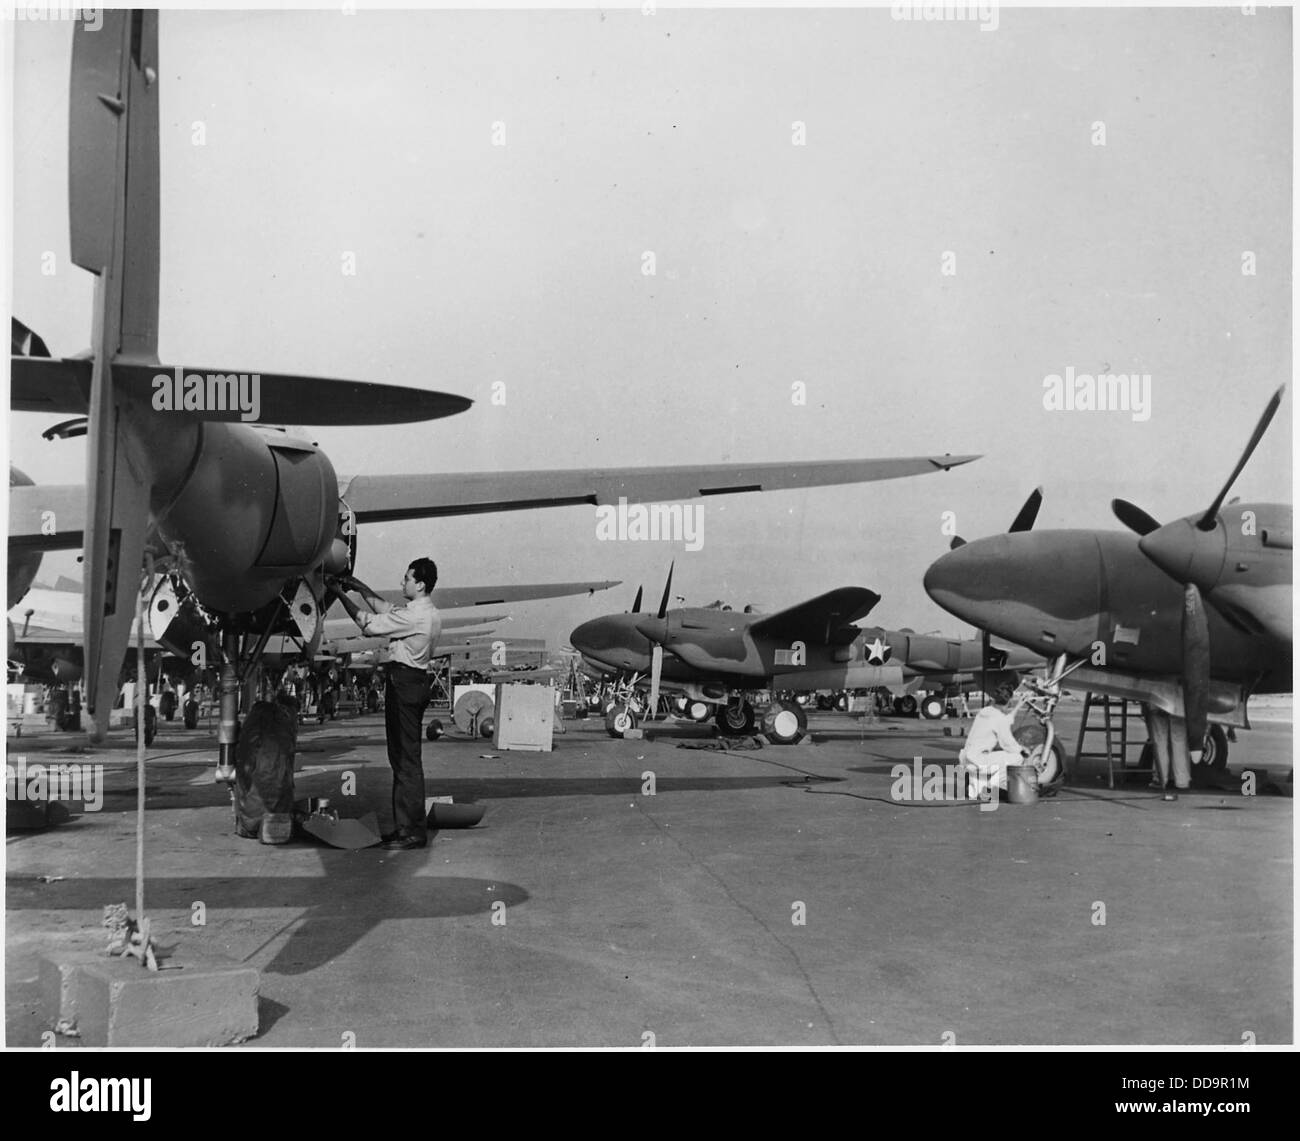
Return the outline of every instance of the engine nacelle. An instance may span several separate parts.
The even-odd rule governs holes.
[[[278,594],[287,578],[304,574],[321,563],[340,532],[337,476],[328,458],[311,442],[271,430],[251,428],[245,424],[204,423],[194,463],[182,488],[160,515],[160,534],[170,549],[177,553],[187,581],[198,600],[209,610],[231,614],[256,610]]]

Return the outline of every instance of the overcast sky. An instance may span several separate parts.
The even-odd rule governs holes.
[[[670,560],[677,559],[674,595],[783,605],[844,584],[880,592],[875,622],[965,632],[923,594],[921,574],[946,548],[944,510],[968,539],[1004,529],[1035,484],[1046,487],[1039,527],[1113,527],[1108,501],[1128,497],[1163,521],[1205,507],[1227,477],[1269,395],[1291,375],[1291,11],[1222,9],[1000,10],[997,27],[894,21],[889,10],[301,13],[165,12],[161,16],[162,361],[348,377],[447,390],[477,401],[465,415],[420,426],[314,432],[341,474],[983,453],[976,465],[914,480],[707,500],[701,551],[672,543],[598,542],[592,507],[364,527],[357,573],[376,586],[395,586],[411,556],[432,554],[446,584],[621,578],[627,586],[594,599],[516,606],[515,632],[562,644],[577,621],[628,606],[639,581],[656,600]],[[61,355],[89,345],[93,278],[68,263],[66,167],[69,25],[15,24],[13,309]],[[1043,379],[1066,370],[1150,374],[1151,415],[1044,410]],[[84,481],[81,443],[39,440],[54,416],[11,418],[11,460],[41,483]],[[1234,492],[1246,499],[1290,499],[1291,395]],[[43,581],[78,568],[64,555],[48,558]],[[791,404],[793,382],[807,384],[807,406]],[[493,382],[506,384],[506,405],[491,404]],[[40,273],[48,250],[59,272]]]

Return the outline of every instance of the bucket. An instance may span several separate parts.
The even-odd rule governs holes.
[[[1029,804],[1036,803],[1038,799],[1038,773],[1035,767],[1031,765],[1007,766],[1007,799],[1010,804]]]

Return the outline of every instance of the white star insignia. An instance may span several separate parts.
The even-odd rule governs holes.
[[[876,665],[883,665],[890,655],[891,647],[878,636],[872,643],[867,644],[868,656],[868,663]]]

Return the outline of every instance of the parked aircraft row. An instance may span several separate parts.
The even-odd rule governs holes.
[[[150,628],[160,646],[187,655],[199,641],[220,671],[219,777],[230,779],[239,725],[241,683],[263,662],[273,639],[313,658],[326,636],[326,575],[350,575],[357,563],[360,531],[367,523],[547,507],[650,502],[891,479],[949,470],[978,458],[967,454],[807,462],[339,477],[315,441],[279,424],[380,425],[432,420],[467,412],[472,401],[451,393],[262,371],[257,423],[227,400],[160,409],[152,399],[157,375],[230,377],[239,371],[163,364],[158,357],[160,64],[157,11],[107,10],[97,31],[74,27],[69,144],[71,259],[97,281],[89,351],[53,357],[39,333],[13,323],[11,408],[73,417],[45,433],[53,440],[86,436],[86,485],[40,487],[11,469],[9,577],[10,606],[27,594],[47,550],[84,552],[83,660],[92,739],[105,731],[143,582],[151,583]],[[1008,534],[960,545],[925,572],[925,588],[936,602],[960,618],[1050,661],[1047,682],[1133,695],[1187,720],[1198,751],[1210,716],[1245,725],[1248,696],[1291,687],[1291,509],[1268,503],[1222,505],[1281,399],[1279,391],[1227,484],[1204,512],[1161,526],[1138,508],[1117,500],[1115,514],[1131,531],[1032,531],[1037,502],[1031,498]],[[591,660],[650,690],[652,708],[662,685],[718,707],[728,728],[752,726],[757,716],[747,692],[903,683],[909,672],[956,681],[981,669],[1025,663],[1017,651],[1001,650],[995,661],[986,638],[961,642],[860,625],[880,599],[871,589],[850,585],[767,616],[668,607],[668,590],[656,613],[616,615],[579,626],[573,641]],[[763,723],[778,738],[794,739],[803,728],[798,704],[778,698]],[[481,603],[519,597],[488,588],[468,590]],[[528,590],[602,589],[610,583],[581,583]]]
[[[755,692],[786,693],[889,687],[898,690],[921,679],[938,690],[974,684],[982,673],[1042,665],[1042,657],[1024,650],[985,647],[981,639],[959,640],[859,625],[881,599],[877,593],[862,587],[842,587],[767,616],[713,607],[668,609],[673,578],[670,570],[658,613],[641,614],[639,591],[631,613],[604,616],[579,625],[570,635],[572,645],[597,672],[612,672],[623,684],[622,702],[611,713],[610,730],[618,735],[636,726],[638,708],[656,709],[661,687],[712,708],[720,730],[729,735],[753,733],[758,719],[751,697]],[[761,716],[763,732],[776,743],[794,743],[806,733],[807,717],[798,701],[777,697]],[[636,689],[649,693],[645,705],[629,700]]]
[[[936,603],[986,634],[965,642],[859,625],[881,599],[868,588],[845,586],[769,616],[707,608],[669,610],[671,571],[657,614],[641,614],[639,592],[631,612],[588,620],[573,631],[570,640],[595,673],[613,672],[619,687],[607,724],[615,736],[635,727],[639,710],[656,711],[661,686],[712,708],[722,733],[752,733],[757,714],[747,695],[765,690],[774,696],[761,715],[763,732],[775,743],[792,743],[805,735],[806,717],[800,704],[776,694],[826,689],[896,687],[907,677],[923,677],[939,688],[974,684],[976,673],[1050,665],[1035,693],[1051,714],[1067,680],[1072,688],[1142,701],[1186,722],[1191,761],[1202,776],[1226,766],[1227,737],[1209,721],[1248,728],[1247,704],[1251,695],[1292,691],[1292,508],[1277,503],[1223,503],[1281,404],[1284,387],[1273,395],[1233,472],[1206,510],[1162,526],[1134,505],[1116,499],[1112,509],[1128,531],[1074,530],[1032,531],[1042,500],[1041,488],[1032,493],[1005,534],[968,543],[961,539],[925,572],[924,586]],[[1010,651],[991,647],[990,634],[1013,643]]]

